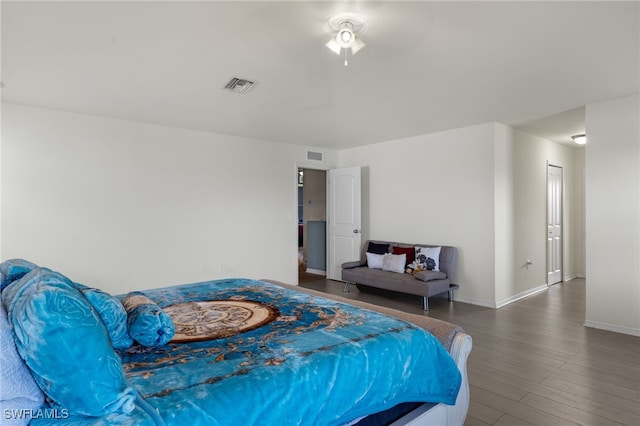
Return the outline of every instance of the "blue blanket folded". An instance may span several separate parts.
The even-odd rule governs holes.
[[[17,350],[30,370],[36,382],[47,396],[52,405],[69,414],[91,416],[101,416],[111,413],[130,413],[134,408],[135,392],[125,380],[121,360],[114,351],[101,318],[72,282],[62,275],[45,268],[36,268],[18,280],[13,282],[2,291],[2,301],[7,308],[8,320],[13,329]]]
[[[78,283],[73,283],[87,299],[97,312],[102,320],[108,332],[113,347],[119,349],[125,349],[129,347],[133,344],[132,338],[129,336],[127,322],[127,314],[120,300],[101,290],[89,287]]]

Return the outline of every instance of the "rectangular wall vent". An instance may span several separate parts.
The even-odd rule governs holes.
[[[323,161],[323,153],[321,152],[307,151],[307,160],[316,161]]]

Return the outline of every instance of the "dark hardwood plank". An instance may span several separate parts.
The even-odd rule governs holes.
[[[608,392],[606,388],[603,388],[596,383],[589,382],[586,384],[579,384],[560,377],[555,376],[546,378],[543,383],[547,388],[551,388],[559,391],[566,395],[584,399],[595,404],[603,404],[614,409],[625,411],[640,417],[640,404],[637,395],[632,395],[622,392],[624,396],[619,395],[614,392]],[[639,420],[636,424],[640,424]],[[590,387],[595,386],[596,388]]]
[[[530,423],[535,425],[546,426],[574,426],[579,423],[568,420],[562,418],[546,412],[537,407],[533,407],[484,390],[470,383],[471,394],[473,399],[485,405],[499,410],[513,417]]]
[[[541,411],[560,418],[583,425],[614,426],[619,426],[624,423],[616,422],[592,413],[591,410],[588,411],[573,407],[567,404],[533,393],[529,393],[522,401],[522,404],[536,408]]]
[[[500,418],[496,423],[493,424],[496,426],[530,426],[533,424],[528,422],[527,422],[518,418],[516,418],[507,414],[506,414]],[[467,424],[465,421],[465,425]]]
[[[480,403],[476,401],[471,400],[470,403],[467,418],[465,425],[493,425],[505,414],[501,411],[493,408]]]

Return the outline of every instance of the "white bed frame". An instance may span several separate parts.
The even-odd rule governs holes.
[[[455,405],[434,404],[423,404],[401,418],[390,425],[392,426],[459,426],[463,425],[468,411],[470,396],[467,369],[467,360],[472,347],[472,337],[465,333],[458,333],[453,340],[450,353],[457,365],[462,377],[462,381]]]
[[[462,376],[461,386],[457,396],[455,405],[437,404],[424,403],[394,422],[389,426],[462,426],[468,412],[470,396],[467,368],[467,361],[472,348],[472,337],[464,332],[458,332],[453,339],[449,353],[455,362]],[[263,280],[295,290],[312,294],[384,313],[392,316],[394,309],[385,308],[331,294],[296,286],[290,286],[277,281]],[[397,311],[396,317],[412,322],[410,317],[402,316],[402,312]],[[342,426],[356,425],[361,418],[353,421]]]

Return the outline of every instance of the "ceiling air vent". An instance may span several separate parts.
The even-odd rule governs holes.
[[[246,93],[253,87],[255,83],[251,81],[244,79],[234,77],[226,84],[224,88],[230,92],[242,94]]]
[[[307,151],[307,160],[316,161],[323,161],[323,153],[321,152]]]

